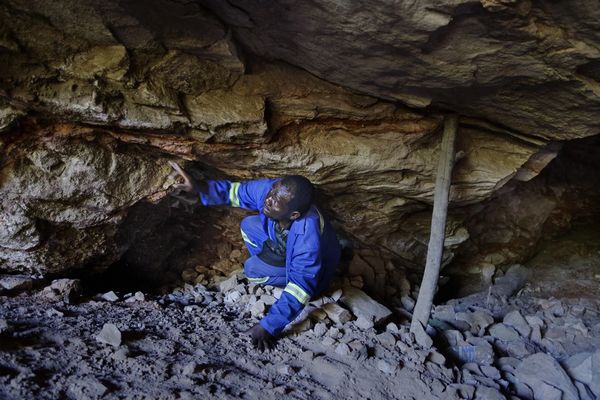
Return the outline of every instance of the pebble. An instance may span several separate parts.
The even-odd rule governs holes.
[[[503,320],[503,323],[516,329],[522,337],[527,338],[530,336],[532,329],[528,322],[518,310],[514,310],[506,314]]]
[[[31,288],[33,284],[33,279],[26,275],[2,275],[0,278],[0,287],[8,291],[26,290]]]
[[[502,323],[498,323],[493,325],[489,329],[490,335],[497,339],[504,341],[514,341],[519,340],[520,337],[518,332],[513,328]]]
[[[52,308],[47,309],[45,313],[49,317],[55,316],[59,317],[63,317],[64,315],[64,313],[51,307]]]
[[[221,292],[227,292],[234,289],[238,284],[238,279],[237,275],[234,274],[234,275],[222,281],[218,284],[218,287]]]
[[[337,324],[343,324],[349,321],[353,318],[352,314],[346,309],[342,307],[335,303],[328,303],[321,307],[332,321]]]
[[[321,322],[319,323],[317,323],[313,329],[313,332],[315,336],[320,337],[324,336],[327,331],[327,325]]]
[[[537,353],[524,359],[516,369],[515,374],[521,382],[529,386],[533,390],[534,398],[545,399],[550,399],[557,395],[556,389],[562,392],[562,397],[557,398],[567,400],[575,400],[579,399],[577,388],[573,384],[570,377],[555,359],[548,354],[542,353]],[[551,382],[552,386],[545,383],[546,382]]]
[[[335,351],[338,354],[342,356],[347,356],[350,352],[350,348],[347,344],[343,343],[341,343],[336,346]]]
[[[415,328],[414,332],[411,332],[414,334],[416,343],[420,346],[425,349],[427,349],[431,348],[433,344],[433,340],[431,338],[426,332],[422,325],[420,323],[416,323],[418,324],[415,324]]]
[[[0,333],[2,333],[8,329],[8,324],[6,320],[4,319],[0,319]]]
[[[377,335],[377,340],[383,345],[393,347],[396,343],[396,339],[391,333],[387,332],[380,333],[382,334]]]
[[[260,317],[264,315],[266,311],[266,307],[265,303],[261,300],[255,302],[252,306],[250,310],[251,311],[251,315],[255,317]]]
[[[138,291],[131,296],[126,299],[125,302],[130,303],[136,302],[139,301],[145,301],[145,296],[142,292]]]
[[[355,327],[356,325],[359,329],[366,330],[367,330],[374,327],[374,325],[373,321],[368,319],[363,316],[358,316],[358,318],[354,321]]]
[[[110,291],[105,293],[100,297],[105,300],[110,302],[114,302],[118,300],[119,300],[119,298],[115,293],[114,291]]]
[[[398,366],[393,364],[393,363],[383,359],[378,359],[376,365],[379,370],[385,373],[390,374],[394,374],[398,368]]]
[[[110,323],[105,323],[100,333],[96,336],[96,340],[99,342],[111,345],[115,347],[120,346],[121,342],[121,333],[119,329],[115,325]]]
[[[409,312],[412,312],[414,309],[415,305],[415,301],[410,296],[406,295],[404,296],[402,296],[400,300],[403,308]]]

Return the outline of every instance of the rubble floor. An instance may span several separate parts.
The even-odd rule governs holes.
[[[121,300],[113,302],[88,300],[76,304],[50,303],[44,298],[24,294],[14,297],[0,297],[0,317],[6,320],[8,327],[0,336],[0,399],[106,398],[135,399],[239,398],[252,399],[288,398],[307,399],[412,399],[441,398],[432,393],[433,387],[443,391],[446,384],[434,385],[424,369],[407,366],[400,368],[400,354],[392,342],[386,347],[378,344],[374,332],[363,332],[350,326],[340,328],[344,341],[358,339],[367,345],[368,353],[361,356],[337,354],[335,345],[324,345],[322,337],[317,337],[309,331],[296,334],[289,331],[271,351],[262,353],[252,348],[249,338],[241,332],[258,321],[247,312],[240,312],[240,305],[214,301],[206,305],[184,307],[176,303],[161,305],[154,298],[128,303]],[[122,333],[122,343],[118,348],[101,343],[95,339],[105,323],[114,323]],[[388,363],[383,366],[377,362],[386,359]]]
[[[74,302],[46,298],[43,290],[32,290],[9,296],[0,296],[0,398],[5,399],[148,399],[236,398],[249,399],[482,399],[525,398],[547,377],[534,375],[519,383],[518,369],[533,362],[550,363],[551,370],[562,369],[551,363],[566,363],[573,355],[596,352],[600,345],[600,304],[594,299],[556,299],[538,298],[536,292],[526,288],[510,299],[504,299],[494,311],[452,302],[435,308],[433,316],[452,325],[438,335],[433,348],[420,348],[408,330],[408,322],[395,315],[382,326],[365,328],[352,319],[342,323],[334,323],[318,304],[312,304],[294,324],[288,328],[273,350],[262,353],[254,349],[244,331],[259,320],[260,316],[251,306],[259,299],[277,298],[277,289],[250,285],[239,273],[228,290],[219,291],[219,286],[187,285],[167,295],[145,296],[112,295],[78,299]],[[479,365],[473,362],[455,363],[440,336],[478,347],[484,342],[493,356]],[[96,339],[106,324],[114,324],[123,335],[117,346]],[[546,388],[554,393],[599,390],[592,385],[575,387],[568,376],[563,384]],[[518,310],[528,321],[513,313],[511,318],[503,317],[511,310]],[[541,354],[550,354],[549,360],[535,358]],[[333,298],[323,297],[324,302],[336,302]]]

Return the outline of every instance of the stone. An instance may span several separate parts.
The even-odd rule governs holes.
[[[367,320],[372,322],[376,325],[382,322],[392,315],[392,311],[377,302],[361,290],[351,287],[346,287],[340,300],[344,304],[349,307],[353,314],[358,318],[362,317]]]
[[[115,325],[110,323],[104,324],[102,329],[98,335],[96,335],[96,339],[98,342],[107,344],[115,347],[119,347],[121,343],[121,332]]]
[[[64,278],[52,281],[51,285],[44,288],[40,293],[40,295],[50,300],[62,300],[68,303],[72,301],[81,291],[81,282],[77,279],[70,279]]]
[[[427,357],[427,360],[431,362],[439,365],[442,366],[446,363],[446,358],[440,353],[434,350],[433,350],[431,351],[430,351]]]
[[[410,312],[412,312],[414,308],[415,304],[414,298],[413,300],[412,297],[408,296],[402,296],[401,299],[401,303],[403,308]]]
[[[427,333],[421,324],[415,324],[415,330],[412,332],[414,335],[416,343],[421,347],[425,349],[427,349],[431,348],[433,344],[433,340],[431,338]]]
[[[518,310],[513,310],[505,315],[503,322],[505,325],[510,326],[516,329],[522,337],[527,338],[531,335],[531,327],[527,321]]]
[[[198,275],[198,272],[194,269],[188,269],[182,270],[181,277],[184,282],[194,282]]]
[[[242,297],[242,294],[239,292],[235,291],[231,291],[227,293],[224,298],[224,302],[230,304],[238,302]]]
[[[218,287],[220,291],[225,293],[230,291],[234,289],[238,284],[238,277],[234,275],[222,281],[218,284]]]
[[[145,301],[145,296],[142,292],[138,291],[131,296],[126,299],[125,302],[130,303],[141,301]]]
[[[320,322],[314,325],[313,331],[314,335],[318,337],[321,337],[325,335],[327,331],[327,327],[325,323]]]
[[[584,352],[575,354],[564,361],[563,366],[571,378],[582,383],[586,384],[595,396],[600,397],[600,351],[594,352]]]
[[[456,317],[455,317],[457,321],[463,321],[469,325],[471,333],[476,335],[480,334],[489,326],[494,323],[494,319],[490,313],[486,311],[482,310],[477,310],[473,311],[467,312],[462,312],[456,313]]]
[[[63,317],[64,315],[64,313],[51,307],[52,308],[47,309],[45,313],[47,316],[52,317],[54,316],[59,317]]]
[[[322,309],[333,322],[337,324],[344,324],[352,319],[352,314],[346,309],[342,307],[335,303],[323,304]]]
[[[0,288],[1,288],[7,291],[20,291],[24,290],[31,289],[33,284],[33,279],[26,275],[0,275]]]
[[[114,302],[120,299],[119,298],[114,292],[115,291],[110,291],[105,293],[100,297],[105,300],[110,302]]]
[[[341,356],[346,356],[350,354],[350,349],[348,345],[344,343],[341,343],[337,345],[335,349],[335,353]]]
[[[250,310],[253,317],[262,317],[266,312],[266,307],[265,303],[261,300],[257,300],[252,306]]]
[[[536,353],[522,360],[522,361],[516,369],[515,374],[521,382],[529,386],[533,391],[535,398],[545,399],[549,399],[558,394],[561,394],[563,400],[577,400],[579,397],[577,389],[572,382],[569,376],[556,360],[549,355],[544,353]]]
[[[400,330],[399,332],[398,326],[395,323],[391,322],[389,322],[386,326],[386,331],[391,333],[394,334],[399,334]]]
[[[379,370],[387,374],[393,374],[398,370],[398,366],[397,364],[387,360],[382,359],[378,359],[376,365]]]
[[[383,333],[376,335],[377,339],[382,345],[391,347],[395,346],[396,342],[396,339],[391,333],[387,332],[383,332]]]
[[[8,324],[6,320],[4,319],[0,319],[0,333],[2,333],[8,330]]]
[[[359,329],[366,330],[370,329],[374,327],[374,324],[372,320],[370,320],[363,316],[360,316],[354,321],[355,327],[356,325]]]
[[[497,339],[507,342],[511,341],[515,341],[520,339],[519,333],[513,328],[506,325],[502,323],[498,323],[493,325],[489,328],[490,335]]]
[[[495,388],[483,386],[478,386],[476,390],[474,400],[504,400],[507,398],[502,394],[501,394],[499,390]]]
[[[266,294],[264,294],[260,296],[260,301],[261,301],[267,305],[273,305],[277,300],[274,296]]]

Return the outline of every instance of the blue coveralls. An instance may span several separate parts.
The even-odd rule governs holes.
[[[244,271],[249,280],[258,283],[285,287],[281,297],[274,303],[265,317],[260,321],[260,325],[272,335],[277,335],[292,321],[297,317],[310,299],[326,289],[339,262],[341,249],[335,233],[330,224],[314,205],[305,213],[291,224],[286,244],[286,257],[285,268],[268,265],[256,255],[262,250],[263,242],[269,238],[275,242],[275,220],[266,217],[263,213],[264,200],[272,186],[279,179],[263,179],[243,182],[232,182],[224,180],[208,181],[208,193],[199,193],[203,205],[229,205],[259,212],[259,214],[243,218],[241,225],[241,234],[251,256],[244,264]]]

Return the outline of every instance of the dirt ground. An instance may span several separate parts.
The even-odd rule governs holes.
[[[346,354],[308,331],[297,334],[289,332],[272,351],[261,353],[252,348],[249,338],[241,332],[257,321],[239,304],[227,304],[217,299],[205,305],[184,307],[176,303],[161,305],[154,299],[133,302],[83,301],[78,304],[52,303],[45,299],[24,294],[16,297],[0,297],[0,315],[9,325],[0,336],[0,399],[83,399],[94,398],[145,399],[230,398],[263,399],[278,398],[317,399],[425,399],[448,398],[443,392],[452,379],[442,383],[439,378],[432,378],[424,365],[419,365],[400,352],[393,342],[380,342],[375,331],[365,332],[348,324],[339,329],[337,344],[358,341],[364,348],[364,352],[356,351]],[[105,323],[114,323],[122,333],[122,343],[117,347],[98,342],[96,338]]]

